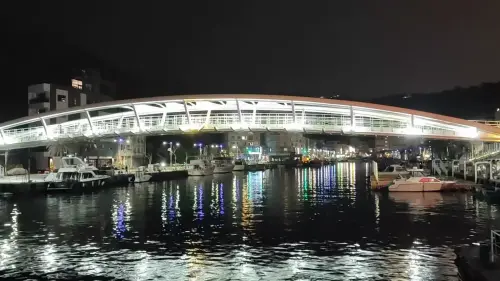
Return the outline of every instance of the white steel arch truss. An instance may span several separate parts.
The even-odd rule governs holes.
[[[432,138],[461,139],[475,139],[495,141],[500,138],[500,128],[481,123],[417,111],[366,103],[302,97],[253,95],[202,95],[192,96],[161,97],[109,102],[47,113],[23,118],[0,124],[0,150],[46,145],[55,141],[69,141],[84,138],[101,138],[139,134],[148,135],[202,132],[251,131],[285,131],[311,133],[335,133],[373,135],[415,135]]]

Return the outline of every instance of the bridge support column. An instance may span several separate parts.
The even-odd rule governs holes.
[[[302,111],[302,115],[301,118],[302,116],[301,120],[302,118],[301,123],[302,124],[304,125],[305,123],[305,109],[303,109]]]
[[[292,99],[291,103],[292,109],[293,119],[293,123],[296,124],[297,122],[295,107],[294,101]]]
[[[165,125],[167,114],[167,107],[165,103],[165,108],[160,122],[162,123],[160,124],[162,129],[166,126]]]
[[[3,129],[0,130],[0,135],[2,143],[5,144],[5,137]]]
[[[89,112],[86,109],[85,114],[86,112],[86,117],[90,127],[92,135],[95,135],[96,134],[95,131],[94,127],[92,123],[91,117]]]
[[[257,106],[254,102],[253,109],[252,120],[252,124],[255,125],[256,121],[256,114]]]
[[[207,124],[209,124],[211,112],[211,109],[208,109],[205,122],[205,126]]]
[[[119,122],[118,120],[117,129],[116,127],[117,132],[116,132],[117,134],[119,129],[120,131],[123,121],[124,117],[122,117],[124,116],[120,117]]]
[[[139,115],[135,104],[132,105],[132,106],[136,119],[137,124],[139,128],[139,131],[143,131],[143,129],[142,125],[140,121],[140,117]]]
[[[45,120],[46,119],[40,118],[42,124],[44,128],[44,129],[47,139],[50,139],[48,128]]]
[[[350,106],[350,124],[351,130],[354,130],[355,124],[355,117],[354,113],[353,106]]]
[[[188,124],[192,124],[191,119],[190,113],[188,109],[188,107],[185,99],[184,102],[184,107],[188,122]]]
[[[238,99],[236,99],[236,103],[238,114],[239,119],[239,123],[242,124],[243,122],[242,111],[241,113],[240,103]]]
[[[5,173],[7,171],[8,157],[9,152],[7,149],[4,153],[4,169]]]

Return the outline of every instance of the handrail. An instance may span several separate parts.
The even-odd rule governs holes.
[[[491,239],[490,244],[491,242],[490,248],[491,246],[490,253],[490,260],[492,263],[495,262],[496,259],[500,252],[500,230],[491,230]]]

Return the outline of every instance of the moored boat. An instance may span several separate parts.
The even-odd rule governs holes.
[[[140,166],[138,169],[133,175],[129,176],[129,182],[132,183],[139,183],[151,181],[152,175],[148,174],[145,173],[145,167]]]
[[[234,164],[233,171],[244,171],[245,169],[246,164],[245,161],[241,159],[238,159],[234,161]]]
[[[443,181],[435,177],[429,176],[425,176],[422,169],[412,169],[408,171],[410,177],[406,177],[403,175],[401,175],[388,186],[388,191],[391,192],[439,192],[443,190],[443,186],[447,186],[452,185],[456,182],[452,181]]]
[[[211,175],[215,172],[214,171],[215,166],[207,160],[203,159],[195,159],[190,161],[189,165],[190,165],[187,171],[189,176],[204,176]]]
[[[110,177],[107,175],[101,175],[96,167],[87,165],[84,161],[77,157],[71,156],[61,158],[61,168],[55,172],[51,173],[44,179],[47,184],[47,192],[66,190],[92,190],[104,186]]]
[[[228,173],[232,172],[234,167],[233,160],[231,157],[214,157],[212,161],[214,168],[213,173],[216,174],[224,173]]]

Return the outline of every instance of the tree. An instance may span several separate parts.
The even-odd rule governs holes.
[[[55,157],[61,157],[67,155],[71,150],[69,146],[67,144],[63,143],[55,143],[51,144],[46,147],[48,152],[50,156]]]
[[[152,162],[153,158],[151,153],[149,153],[145,155],[145,158],[148,159],[148,164],[152,164]]]

